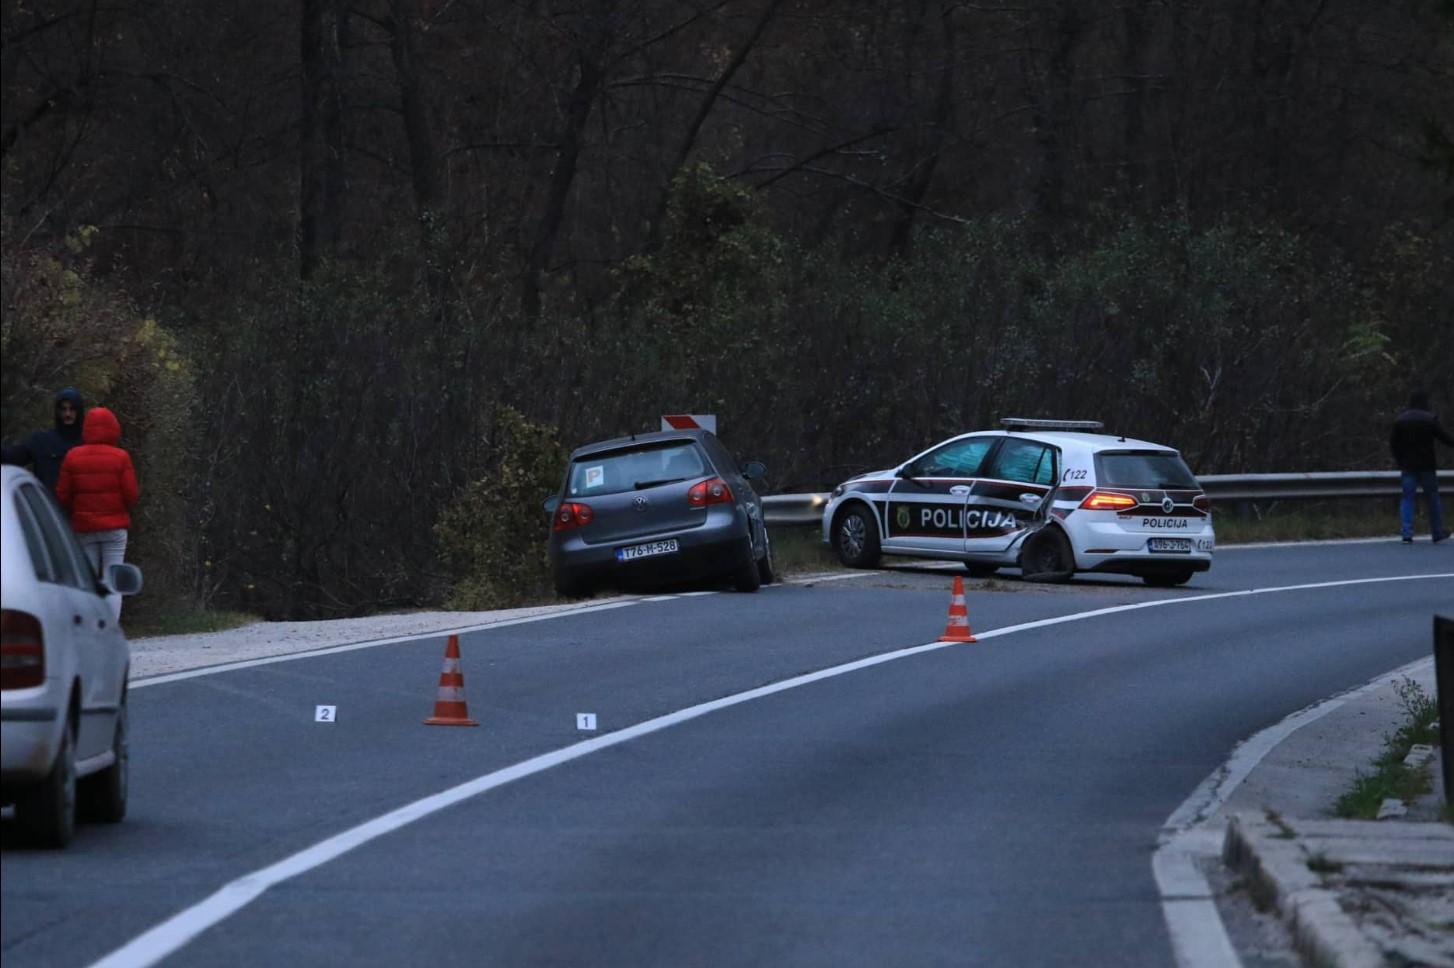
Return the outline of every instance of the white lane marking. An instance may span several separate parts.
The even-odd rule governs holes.
[[[273,864],[229,882],[207,898],[183,910],[94,963],[97,968],[145,968],[178,951],[199,934],[245,907],[269,888],[314,869],[377,838],[482,793],[616,745],[678,725],[716,711],[881,664],[947,648],[964,648],[962,644],[936,641],[872,656],[791,678],[666,714],[597,738],[582,741],[493,772],[416,801],[329,838]],[[1113,607],[980,632],[980,640],[1078,620],[1158,606],[1211,600],[1235,596],[1437,578],[1454,578],[1454,573],[1347,580],[1170,599]],[[1199,904],[1190,920],[1180,918],[1172,939],[1196,937],[1203,944],[1205,932],[1226,934],[1213,905]],[[1238,964],[1236,960],[1206,964]]]
[[[870,570],[839,573],[821,573],[783,581],[781,584],[802,585],[809,585],[869,576],[877,573]]]

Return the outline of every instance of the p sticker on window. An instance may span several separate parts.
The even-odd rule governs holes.
[[[602,486],[604,482],[604,465],[588,467],[585,473],[585,482],[584,487],[588,489]]]

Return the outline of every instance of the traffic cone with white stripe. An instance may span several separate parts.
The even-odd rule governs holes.
[[[479,726],[478,722],[468,717],[457,635],[450,634],[440,677],[434,715],[423,722],[430,725]]]
[[[977,641],[973,635],[968,621],[962,576],[955,576],[951,601],[948,611],[948,619],[945,632],[937,641],[946,642],[973,643]]]

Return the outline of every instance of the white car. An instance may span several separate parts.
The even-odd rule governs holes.
[[[1005,430],[969,433],[946,440],[893,468],[860,475],[835,488],[821,518],[823,538],[849,567],[874,567],[884,554],[963,561],[969,574],[984,577],[1003,567],[1019,567],[1026,578],[1063,582],[1077,572],[1130,574],[1161,588],[1178,585],[1210,567],[1215,545],[1209,500],[1176,449],[1149,442],[1092,432],[1102,428],[1100,422],[1006,418]]]
[[[141,571],[130,564],[112,564],[98,580],[56,502],[32,473],[13,465],[0,468],[0,625],[0,722],[0,802],[15,806],[17,819],[40,844],[63,847],[73,836],[78,805],[87,818],[116,823],[125,816],[128,781],[126,686],[131,652],[106,596],[135,594],[142,585]]]

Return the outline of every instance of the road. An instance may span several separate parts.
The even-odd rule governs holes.
[[[175,951],[168,964],[695,965],[1169,965],[1174,963],[1150,863],[1160,826],[1239,741],[1300,708],[1428,653],[1430,614],[1454,606],[1451,546],[1365,543],[1222,550],[1213,569],[1182,590],[1156,591],[1117,578],[1043,587],[1008,578],[968,583],[970,623],[982,642],[896,654],[932,642],[944,628],[950,573],[911,566],[837,581],[772,586],[757,594],[676,595],[464,636],[463,665],[475,729],[427,727],[444,646],[439,638],[269,664],[134,688],[132,815],[118,828],[83,827],[67,853],[26,850],[5,822],[0,947],[6,966],[88,964],[140,937],[126,957]],[[877,655],[889,659],[750,698],[742,692]],[[481,777],[475,795],[417,805],[412,822],[376,818]],[[678,722],[653,719],[726,697],[723,706]],[[337,705],[336,724],[312,721],[318,703]],[[1103,614],[1026,628],[1024,623],[1103,610]],[[597,733],[576,730],[579,712],[598,716]],[[349,845],[328,839],[373,820]],[[290,867],[238,882],[290,857]],[[182,911],[169,933],[146,933]],[[231,884],[208,908],[193,906]]]

